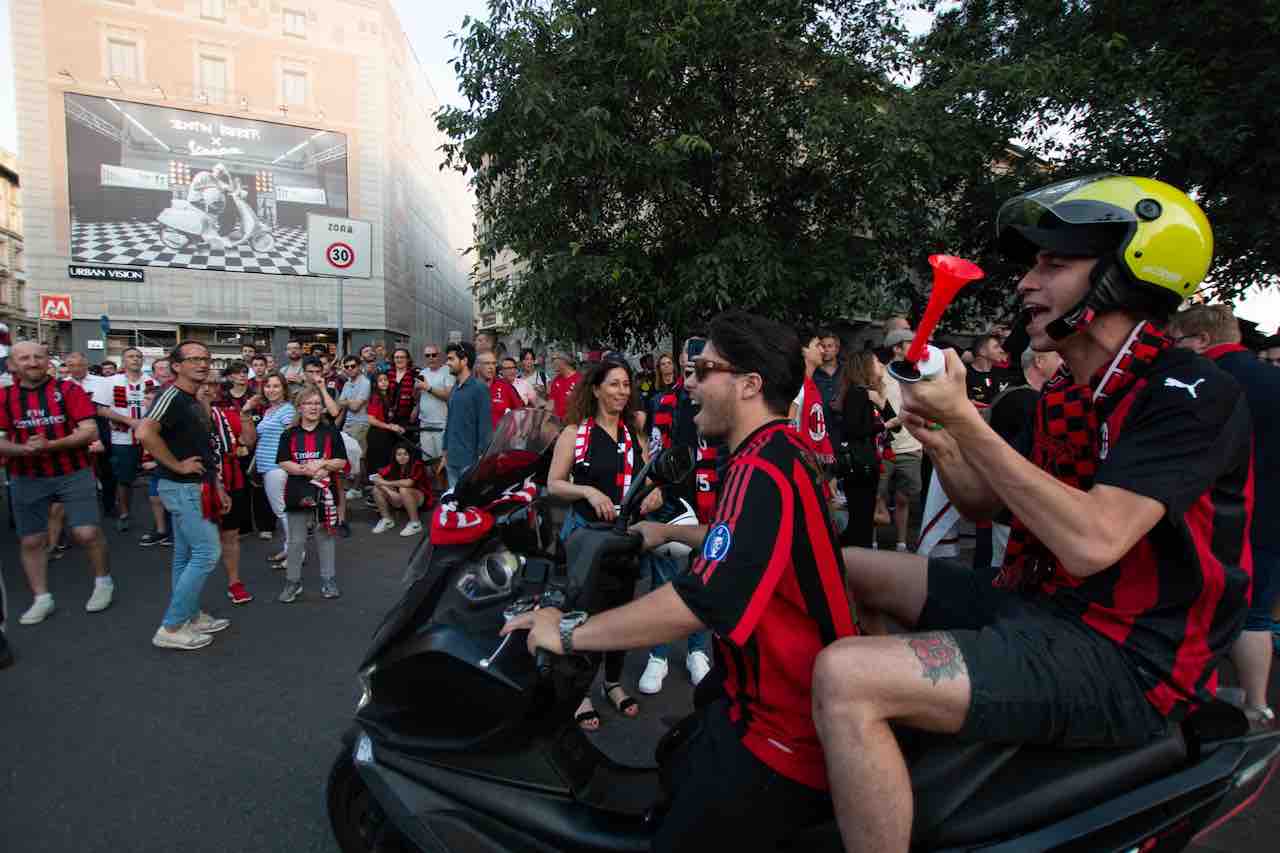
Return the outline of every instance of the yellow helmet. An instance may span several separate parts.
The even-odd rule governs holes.
[[[1078,328],[1092,319],[1094,312],[1117,308],[1155,305],[1171,313],[1181,301],[1192,295],[1202,282],[1213,256],[1212,228],[1200,207],[1182,191],[1159,180],[1110,174],[1099,174],[1058,182],[1008,200],[997,215],[997,232],[1002,251],[1011,258],[1029,263],[1040,250],[1105,260],[1095,271],[1094,286],[1082,306],[1089,308],[1071,327]]]

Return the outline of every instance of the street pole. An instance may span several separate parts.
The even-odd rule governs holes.
[[[346,279],[339,277],[337,280],[337,348],[336,357],[340,359],[346,356],[344,333],[343,294]]]

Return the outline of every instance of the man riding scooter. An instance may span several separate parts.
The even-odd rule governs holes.
[[[1181,191],[1153,179],[1098,175],[1051,185],[1015,198],[1002,206],[996,223],[1002,251],[1030,267],[1017,288],[1032,349],[1059,352],[1065,365],[1044,387],[1032,421],[1012,447],[992,431],[966,397],[965,367],[953,350],[936,379],[903,384],[903,420],[929,453],[948,494],[967,518],[987,519],[1006,506],[1014,516],[1008,553],[993,587],[981,588],[969,568],[950,561],[852,548],[844,551],[848,589],[860,608],[878,610],[913,633],[846,638],[822,651],[814,669],[814,713],[846,850],[906,853],[912,840],[913,800],[908,771],[891,723],[982,741],[1055,745],[1064,748],[1138,746],[1214,697],[1217,663],[1242,627],[1251,578],[1247,533],[1252,511],[1250,417],[1240,386],[1208,361],[1177,349],[1159,329],[1204,277],[1213,251],[1210,225],[1199,207]]]
[[[636,524],[648,549],[677,540],[699,551],[691,569],[635,602],[590,616],[544,608],[513,618],[502,633],[529,628],[529,650],[545,649],[555,654],[643,648],[676,641],[709,628],[716,632],[719,690],[709,691],[714,675],[699,686],[700,712],[680,730],[693,732],[664,762],[670,805],[651,844],[654,851],[776,850],[780,841],[829,815],[826,774],[811,714],[810,674],[817,652],[835,639],[856,634],[841,578],[836,538],[821,497],[816,466],[786,417],[804,376],[799,341],[789,328],[742,312],[730,312],[712,321],[708,341],[686,386],[700,407],[694,422],[701,436],[725,439],[733,450],[710,526]]]
[[[236,191],[235,181],[223,163],[216,163],[210,171],[203,171],[196,174],[189,185],[187,199],[190,203],[216,218],[218,222],[218,235],[228,233],[228,226],[234,227],[234,222],[227,223],[227,197]]]

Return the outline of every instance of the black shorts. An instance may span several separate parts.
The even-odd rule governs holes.
[[[706,853],[710,850],[725,849],[741,853],[775,851],[781,842],[802,829],[829,819],[832,813],[829,792],[815,790],[782,776],[757,759],[741,742],[739,734],[728,717],[727,701],[721,699],[698,712],[699,726],[684,744],[675,749],[664,765],[664,777],[669,787],[670,809],[663,818],[650,849],[656,853]]]
[[[225,531],[230,530],[236,530],[242,532],[250,532],[252,528],[251,512],[250,508],[251,494],[247,487],[229,493],[232,500],[231,510],[222,516],[220,522],[220,529]]]
[[[967,565],[947,559],[930,559],[928,566],[928,594],[916,631],[945,631],[954,638],[965,660],[971,685],[970,707],[959,737],[976,741],[1044,744],[1065,747],[1123,747],[1140,745],[1165,731],[1167,723],[1146,699],[1133,667],[1118,646],[1044,599],[1033,598],[982,583]]]

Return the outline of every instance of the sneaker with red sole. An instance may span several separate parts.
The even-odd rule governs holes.
[[[228,598],[236,605],[246,604],[254,599],[241,582],[237,582],[228,586],[227,591]]]

